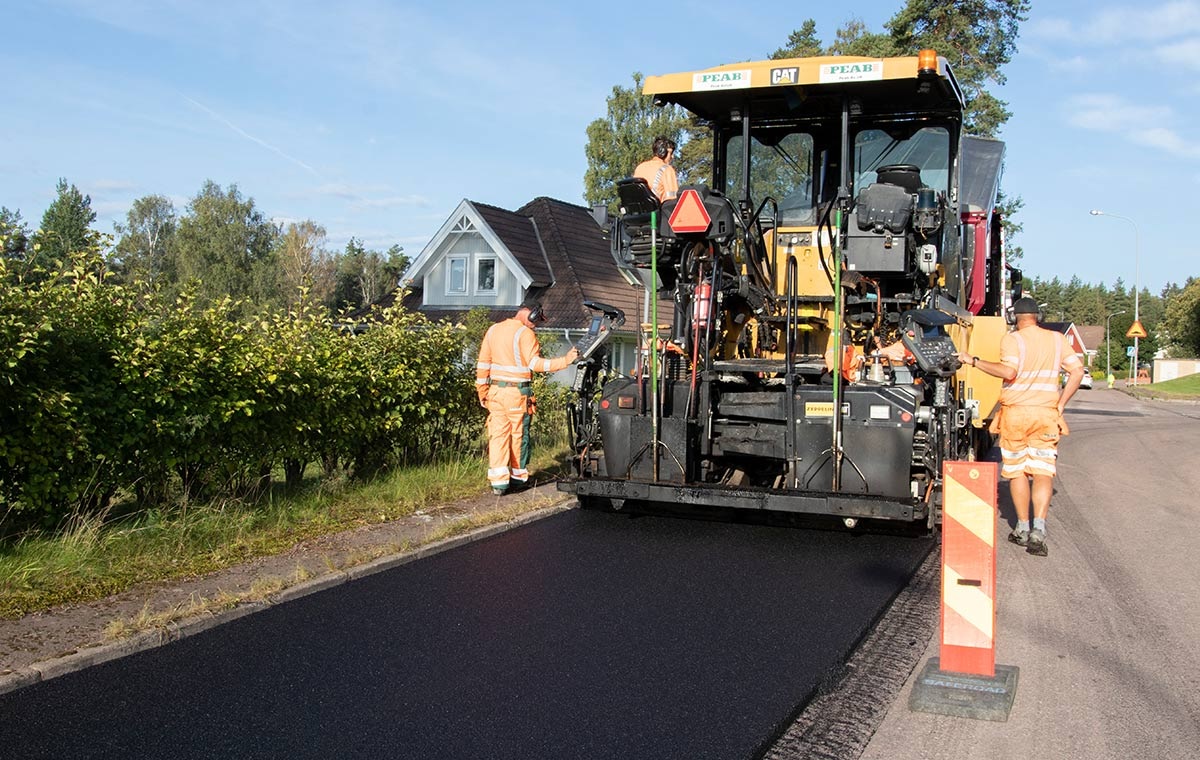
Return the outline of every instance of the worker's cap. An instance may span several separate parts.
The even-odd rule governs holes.
[[[529,310],[529,318],[531,322],[542,322],[546,321],[546,317],[544,309],[541,303],[536,300],[527,300],[522,303],[521,308]]]
[[[1014,302],[1012,309],[1014,314],[1040,314],[1040,309],[1036,300],[1030,297],[1021,297]]]

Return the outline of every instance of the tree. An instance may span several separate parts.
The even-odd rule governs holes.
[[[1177,358],[1200,357],[1200,278],[1189,277],[1183,289],[1173,294],[1166,304],[1162,325],[1169,348],[1170,355]]]
[[[816,25],[814,20],[810,18],[803,23],[800,28],[791,32],[785,45],[771,54],[770,59],[779,59],[821,56],[825,54],[820,40],[816,33]]]
[[[332,307],[339,308],[347,306],[354,308],[370,305],[397,287],[400,275],[408,266],[410,260],[399,245],[392,245],[386,253],[365,249],[361,241],[352,237],[347,244],[344,253],[337,262],[337,272]]]
[[[990,84],[1003,85],[1006,80],[1001,68],[1010,61],[1015,51],[1020,22],[1026,20],[1030,7],[1029,0],[908,0],[905,6],[886,24],[897,50],[913,55],[920,49],[933,48],[949,60],[967,99],[966,127],[968,132],[992,137],[1011,115],[1006,103],[991,95],[986,88]]]
[[[33,235],[33,265],[48,269],[54,267],[65,260],[72,253],[88,250],[99,243],[99,234],[89,227],[97,217],[91,206],[90,197],[81,193],[74,184],[69,184],[65,178],[60,178],[57,184],[57,196],[44,213],[40,229]]]
[[[1015,266],[1023,259],[1024,252],[1022,247],[1014,244],[1015,239],[1023,230],[1023,225],[1014,219],[1024,205],[1023,199],[1019,196],[1008,197],[1001,189],[997,199],[997,206],[1005,236],[1005,253],[1008,263]]]
[[[252,198],[244,198],[233,183],[224,191],[210,179],[189,203],[186,214],[179,220],[176,254],[178,283],[197,282],[197,296],[204,300],[215,300],[227,295],[237,299],[248,299],[261,306],[277,304],[281,301],[273,254],[279,229],[256,209]]]
[[[682,184],[694,172],[699,160],[695,146],[689,150],[689,118],[683,110],[674,106],[660,107],[654,105],[652,97],[642,94],[643,76],[634,72],[632,88],[615,86],[607,100],[607,115],[593,121],[587,128],[588,142],[584,149],[588,164],[584,179],[585,187],[584,198],[589,205],[606,204],[613,213],[617,210],[616,182],[631,175],[636,165],[650,156],[650,147],[655,136],[662,135],[674,140],[679,145],[675,165]]]
[[[853,17],[837,30],[835,42],[829,46],[825,54],[872,57],[889,57],[903,54],[897,49],[894,39],[886,34],[869,32],[864,21]]]
[[[280,288],[287,302],[294,305],[299,299],[306,289],[315,302],[329,302],[334,292],[336,264],[325,246],[326,230],[309,219],[300,223],[291,223],[278,239],[276,257],[279,263]]]
[[[27,226],[22,219],[19,210],[13,211],[5,207],[0,207],[0,247],[3,257],[11,261],[20,261],[25,259],[27,252],[29,232]]]
[[[174,246],[178,222],[175,209],[171,201],[162,195],[148,195],[134,201],[126,216],[126,223],[114,223],[114,230],[118,237],[114,252],[116,269],[128,280],[141,276],[152,283],[174,278]]]

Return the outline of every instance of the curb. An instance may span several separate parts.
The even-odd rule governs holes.
[[[349,569],[335,571],[288,587],[268,596],[265,601],[246,602],[229,609],[169,624],[162,629],[139,633],[122,640],[89,648],[22,668],[0,677],[0,695],[19,690],[31,685],[136,653],[156,648],[277,605],[338,586],[345,583],[408,564],[417,560],[490,537],[573,508],[569,503],[574,497],[565,494],[565,497],[507,521],[487,526],[421,546],[404,553],[380,558]]]

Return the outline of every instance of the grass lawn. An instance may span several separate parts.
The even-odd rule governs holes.
[[[1193,374],[1171,380],[1137,387],[1133,392],[1138,396],[1150,398],[1177,399],[1200,399],[1200,374]]]

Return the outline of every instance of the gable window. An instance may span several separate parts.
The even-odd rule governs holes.
[[[467,293],[467,257],[447,257],[446,289],[447,295],[463,295]]]
[[[491,294],[496,292],[496,259],[491,257],[484,257],[479,259],[477,263],[476,280],[476,293],[485,294],[483,293]]]

